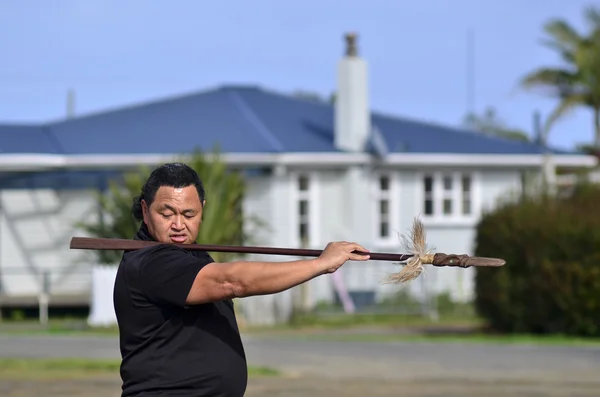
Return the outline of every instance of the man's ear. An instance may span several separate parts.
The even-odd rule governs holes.
[[[201,214],[200,221],[201,225],[203,223],[204,211],[202,211]],[[206,204],[206,200],[203,200],[202,203],[202,209],[204,210],[204,208]]]
[[[142,213],[144,222],[148,223],[147,222],[148,212],[148,206],[145,200],[143,199],[142,198],[141,203]]]

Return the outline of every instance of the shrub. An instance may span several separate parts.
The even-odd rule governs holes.
[[[600,241],[600,186],[580,185],[566,199],[543,196],[522,198],[518,201],[502,205],[494,211],[484,214],[476,230],[476,255],[502,257],[507,263],[503,267],[490,269],[478,268],[475,277],[475,308],[493,329],[502,332],[545,334],[551,333],[584,336],[600,336]]]

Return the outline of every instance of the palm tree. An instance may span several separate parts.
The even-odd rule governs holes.
[[[245,190],[245,182],[241,173],[231,171],[220,158],[219,151],[215,149],[211,158],[196,150],[189,156],[183,156],[175,161],[185,162],[197,172],[202,180],[206,190],[206,205],[197,242],[209,244],[238,245],[246,244],[252,241],[252,233],[248,232],[250,226],[265,227],[261,219],[243,215],[242,206]],[[110,180],[107,193],[97,195],[97,199],[102,215],[99,220],[90,222],[79,222],[77,226],[93,237],[118,238],[132,239],[139,227],[139,223],[132,217],[131,208],[134,197],[138,195],[144,182],[149,175],[151,169],[141,166],[137,171],[124,173],[122,181]],[[122,252],[107,250],[93,251],[101,264],[117,264],[120,260]],[[210,253],[216,261],[226,260],[236,255],[227,253]]]
[[[578,107],[585,107],[591,109],[593,113],[594,141],[596,148],[600,149],[600,9],[590,7],[585,10],[584,14],[589,30],[586,35],[580,33],[566,21],[561,19],[553,19],[544,26],[544,30],[549,37],[543,43],[558,52],[565,65],[561,67],[543,67],[533,71],[525,76],[521,81],[521,85],[526,89],[540,89],[548,95],[559,100],[558,104],[548,117],[543,128],[544,142],[547,142],[548,133],[555,122],[572,110]]]

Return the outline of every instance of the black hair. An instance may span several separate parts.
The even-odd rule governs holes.
[[[164,164],[154,169],[143,186],[140,195],[135,197],[133,201],[132,210],[133,215],[136,220],[142,221],[143,217],[141,201],[144,200],[149,207],[154,200],[157,190],[162,186],[168,186],[176,188],[181,188],[193,185],[196,187],[201,203],[205,198],[205,192],[203,184],[199,176],[192,168],[185,164],[177,162]]]

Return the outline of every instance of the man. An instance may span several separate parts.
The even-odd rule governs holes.
[[[178,248],[172,243],[195,244],[206,203],[203,184],[194,170],[180,162],[160,166],[152,172],[133,204],[133,216],[142,223],[134,239],[165,243],[142,249],[125,252],[119,267],[114,287],[114,302],[120,333],[122,396],[207,396],[240,397],[244,395],[247,383],[246,359],[235,316],[232,299],[280,292],[324,274],[334,272],[348,260],[364,261],[369,259],[368,250],[355,243],[345,242],[329,243],[318,258],[283,262],[263,262],[241,261],[217,264],[207,252]],[[363,251],[364,255],[352,254],[354,250]]]

